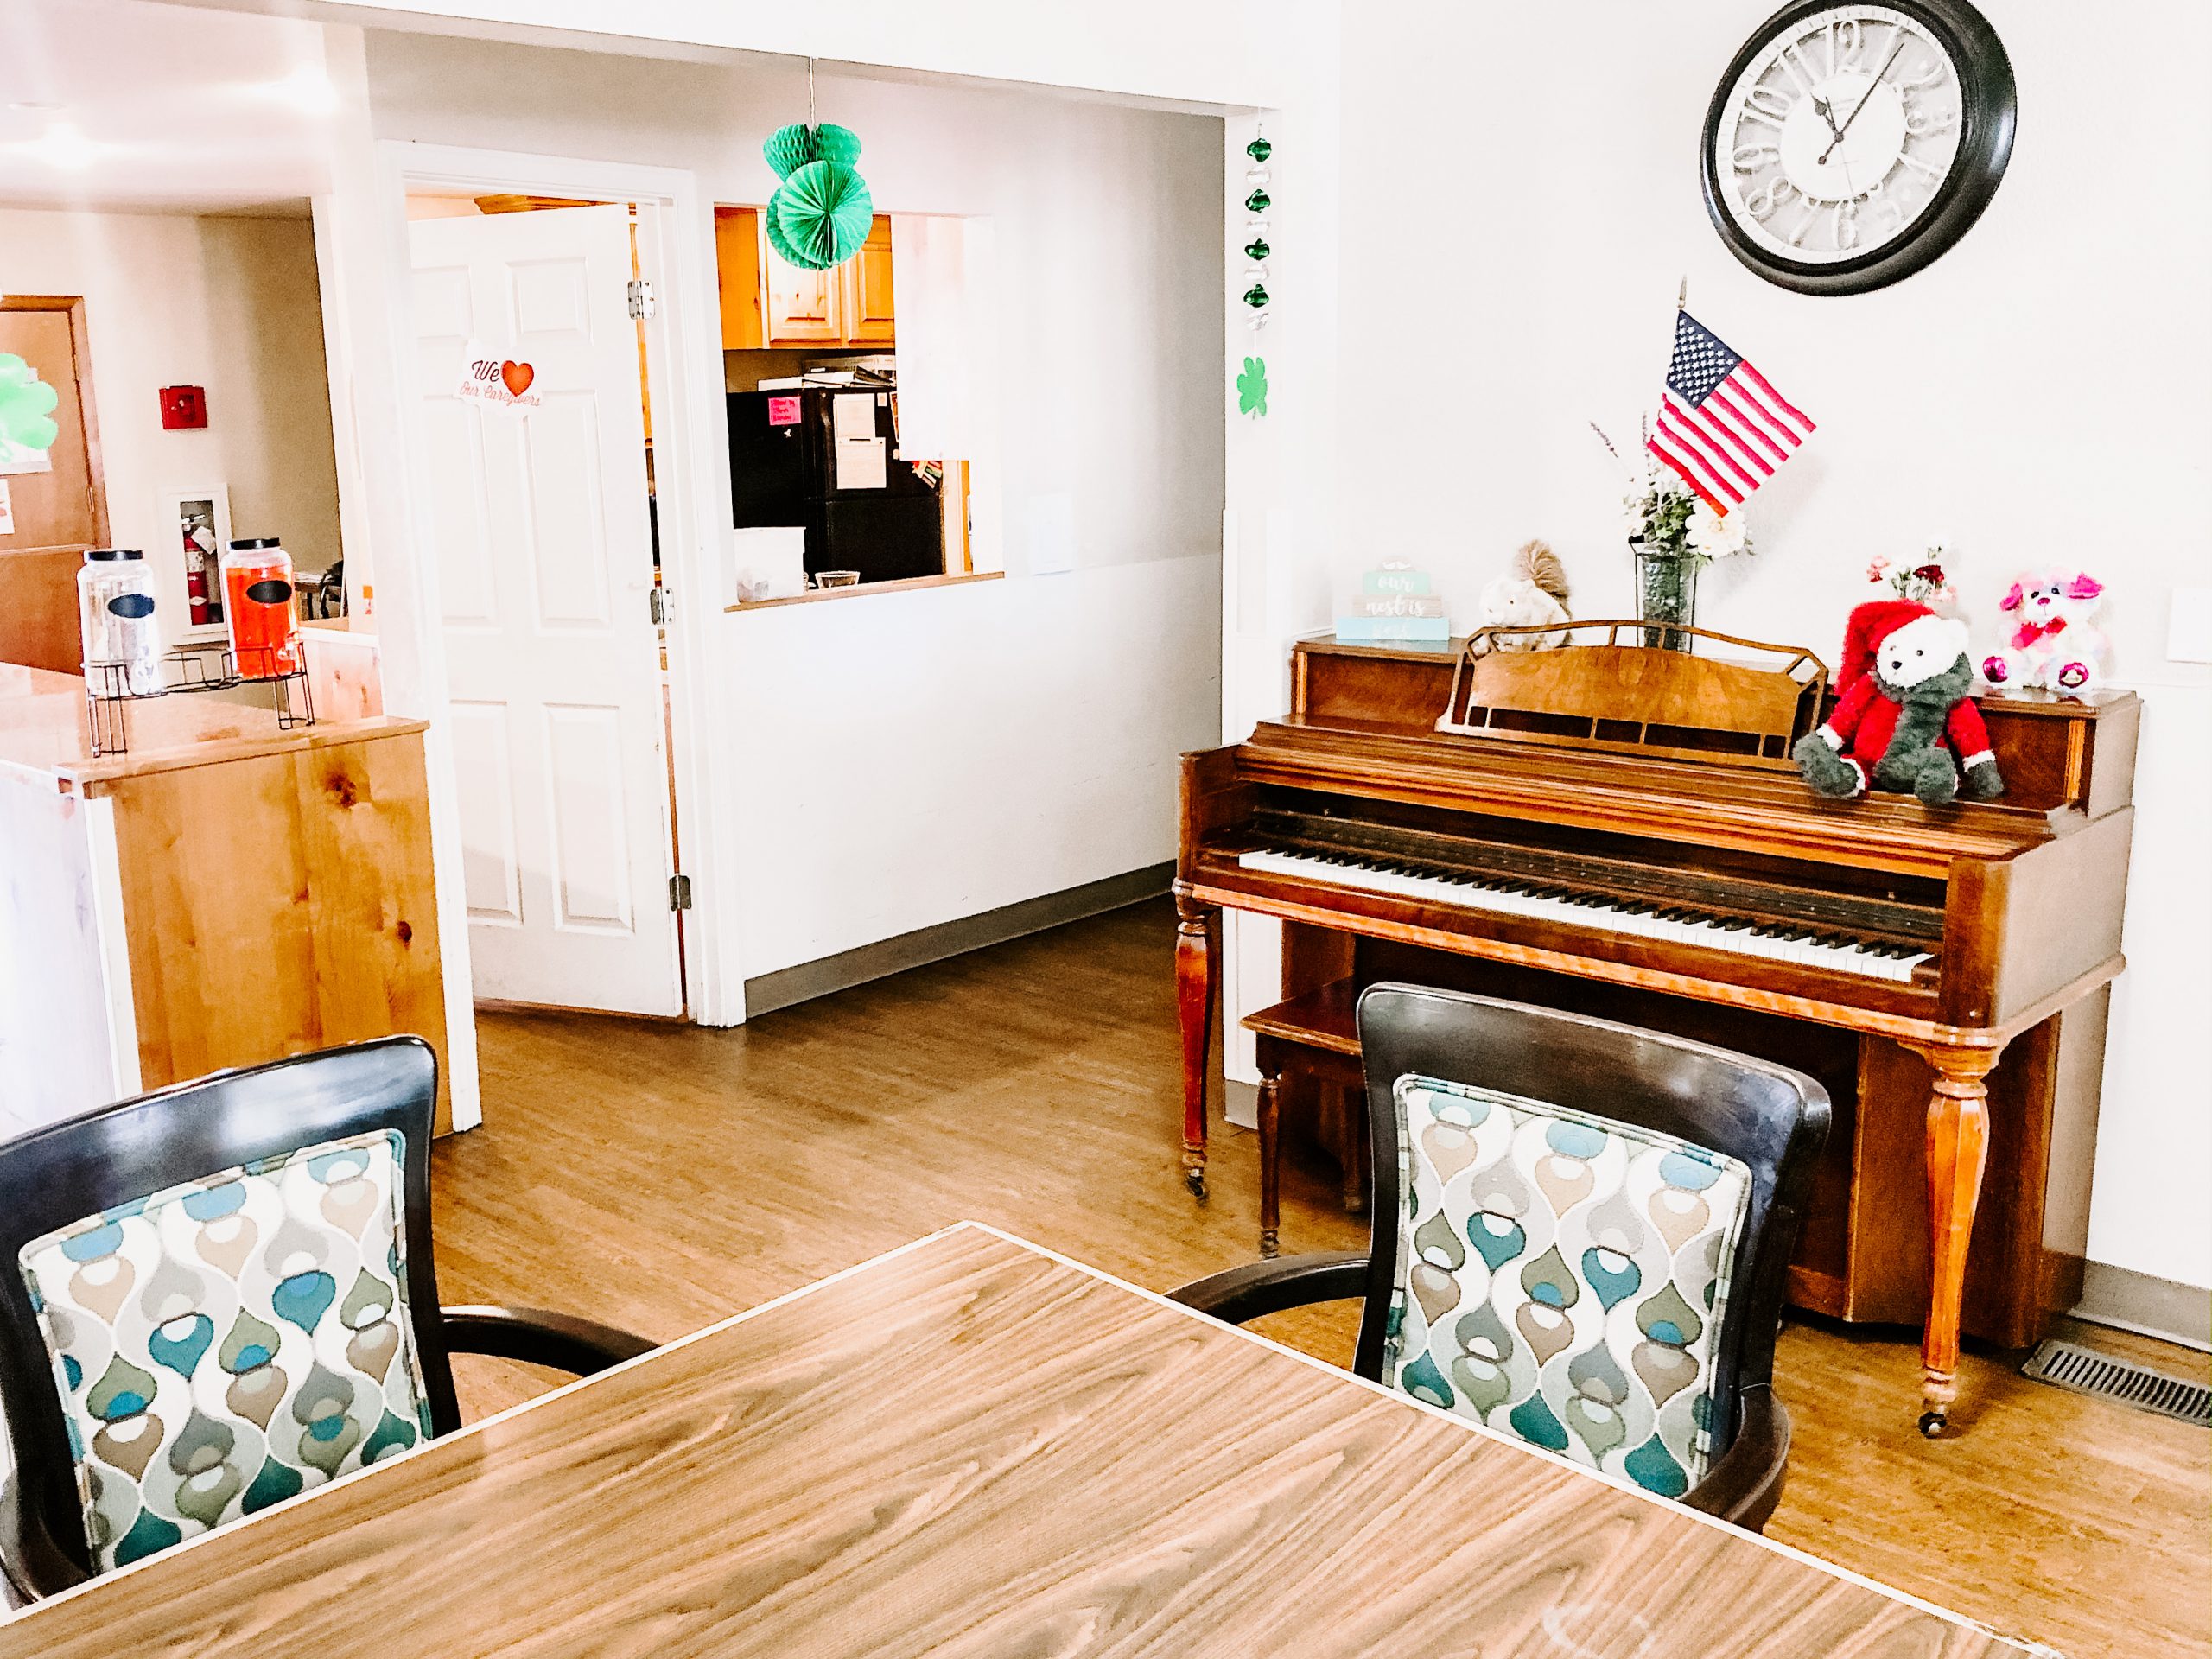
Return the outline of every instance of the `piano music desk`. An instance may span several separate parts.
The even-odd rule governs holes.
[[[1186,1181],[1202,1195],[1217,910],[1232,906],[1283,921],[1283,1002],[1248,1020],[1266,1046],[1262,1140],[1273,1149],[1286,1074],[1345,1084],[1357,1061],[1347,1015],[1360,988],[1385,977],[1446,985],[1643,1024],[1799,1066],[1821,1077],[1836,1100],[1836,1125],[1789,1287],[1796,1305],[1850,1321],[1923,1325],[1923,1431],[1941,1433],[1951,1408],[1961,1331],[2005,1347],[2030,1345],[2079,1295],[2109,981],[2119,973],[2138,709],[2132,693],[2104,691],[2085,701],[1986,697],[1981,704],[2009,789],[2003,802],[1930,810],[1897,795],[1840,803],[1814,798],[1792,770],[1544,740],[1436,734],[1454,658],[1321,640],[1296,646],[1291,713],[1238,745],[1185,757],[1177,958],[1185,1051]],[[1500,911],[1500,892],[1534,893],[1535,907]]]

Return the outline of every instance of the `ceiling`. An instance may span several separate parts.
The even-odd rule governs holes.
[[[125,0],[0,0],[0,207],[193,213],[296,213],[326,185],[332,92],[322,70],[321,26],[314,22]]]

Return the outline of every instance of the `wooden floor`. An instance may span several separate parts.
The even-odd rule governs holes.
[[[1211,1201],[1195,1205],[1176,1179],[1179,1090],[1170,966],[1173,914],[1162,902],[1138,906],[776,1014],[735,1032],[571,1014],[487,1014],[480,1024],[486,1127],[441,1143],[435,1168],[439,1266],[445,1301],[496,1300],[557,1306],[669,1338],[963,1217],[984,1220],[1145,1285],[1161,1288],[1250,1257],[1257,1224],[1254,1137],[1216,1126]],[[2142,1659],[2212,1652],[2212,1438],[2204,1431],[2018,1378],[2007,1357],[1968,1356],[1954,1440],[1930,1445],[1915,1433],[1918,1359],[1910,1334],[1791,1324],[1779,1345],[1777,1387],[1796,1424],[1796,1454],[1770,1535],[2075,1658]],[[1341,1212],[1332,1165],[1293,1156],[1285,1172],[1285,1249],[1359,1247],[1365,1227]],[[472,1418],[546,1387],[550,1378],[493,1361],[461,1361],[463,1403]],[[1262,1329],[1341,1364],[1351,1353],[1350,1313],[1331,1309],[1276,1317]],[[2084,1326],[2074,1333],[2202,1378],[2202,1357]]]

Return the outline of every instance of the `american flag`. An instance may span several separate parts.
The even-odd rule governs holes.
[[[1813,421],[1783,397],[1754,366],[1684,311],[1678,311],[1673,352],[1649,449],[1717,513],[1724,516],[1761,486],[1815,429]]]

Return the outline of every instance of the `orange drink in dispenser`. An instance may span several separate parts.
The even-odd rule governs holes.
[[[303,660],[295,609],[292,562],[276,537],[233,541],[221,561],[226,619],[236,672],[245,679],[268,679],[300,672]]]

